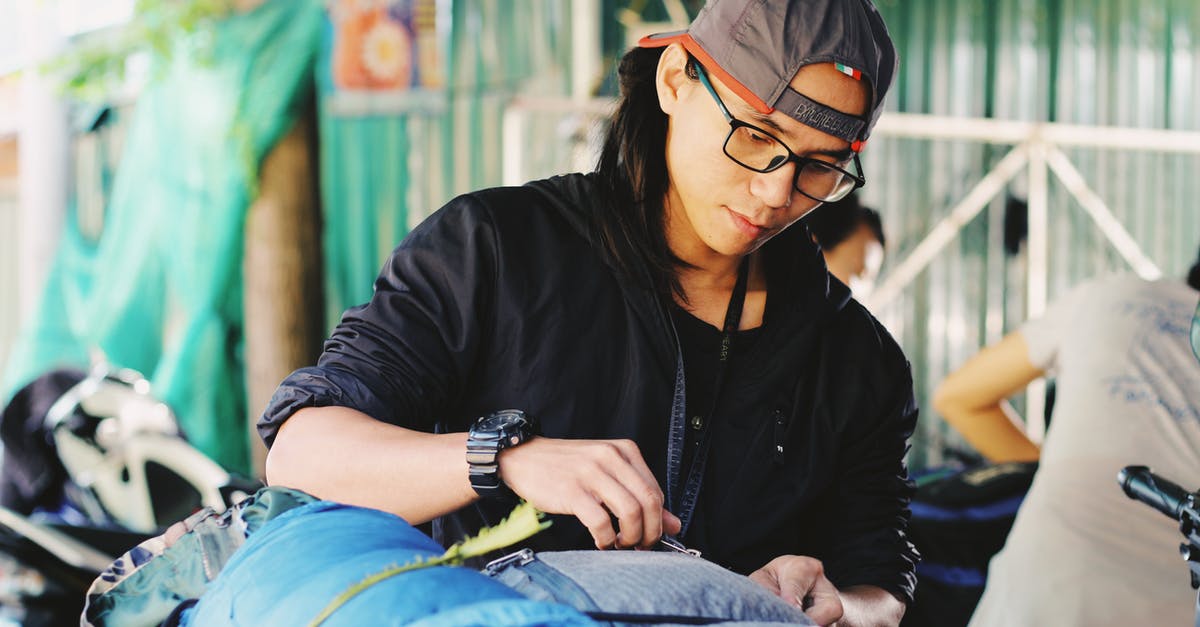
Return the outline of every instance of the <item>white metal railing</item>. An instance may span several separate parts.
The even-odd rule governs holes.
[[[1131,268],[1145,279],[1158,279],[1163,273],[1144,252],[1098,194],[1094,192],[1060,147],[1065,146],[1138,151],[1200,154],[1200,133],[1175,131],[958,118],[905,114],[884,114],[875,132],[882,136],[951,140],[963,140],[1015,145],[948,214],[887,276],[867,300],[867,306],[875,311],[894,300],[979,213],[1024,167],[1029,176],[1027,264],[1027,317],[1040,316],[1046,309],[1048,276],[1049,173],[1053,173]],[[1039,443],[1045,436],[1045,381],[1039,378],[1026,389],[1026,428],[1031,438]]]
[[[581,99],[565,98],[533,98],[517,97],[505,108],[502,118],[502,184],[507,185],[520,185],[526,181],[526,159],[527,145],[524,139],[530,117],[536,115],[554,114],[567,115],[580,115],[586,120],[581,126],[607,118],[612,114],[616,101],[601,98]],[[581,150],[573,150],[572,163],[566,164],[571,170],[588,171],[594,166],[599,152],[586,146]]]
[[[892,301],[987,204],[1014,177],[1026,166],[1030,177],[1029,220],[1029,317],[1039,315],[1045,310],[1046,280],[1048,171],[1053,172],[1117,251],[1139,275],[1152,279],[1162,276],[1161,270],[1144,254],[1125,228],[1072,164],[1059,146],[1088,147],[1136,151],[1200,154],[1200,133],[1162,130],[1033,123],[906,114],[884,114],[874,132],[882,136],[948,140],[962,140],[1015,145],[1014,149],[990,170],[909,255],[889,272],[886,278],[868,299],[868,306],[878,308]]]

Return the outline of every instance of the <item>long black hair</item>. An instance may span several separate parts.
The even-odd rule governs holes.
[[[669,117],[660,108],[655,81],[662,48],[634,48],[625,54],[619,65],[618,74],[621,97],[605,139],[596,170],[606,202],[604,208],[594,213],[594,225],[605,248],[619,269],[629,277],[647,282],[649,288],[664,297],[672,294],[685,299],[676,269],[683,263],[669,248],[664,227],[664,199],[669,184],[665,150]]]

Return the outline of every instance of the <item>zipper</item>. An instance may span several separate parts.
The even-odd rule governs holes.
[[[483,570],[488,576],[494,576],[501,571],[513,565],[522,566],[531,562],[535,559],[534,553],[531,549],[525,548],[513,553],[498,558],[488,563]]]
[[[659,546],[666,550],[687,554],[696,557],[701,557],[701,551],[694,549],[688,548],[680,542],[669,536],[663,535],[659,541]]]
[[[783,464],[784,462],[785,449],[784,444],[786,432],[786,421],[784,416],[784,412],[780,409],[774,410],[774,458],[776,463]]]

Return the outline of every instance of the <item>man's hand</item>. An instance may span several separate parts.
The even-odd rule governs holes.
[[[810,557],[791,555],[785,555],[776,558],[758,570],[750,574],[749,578],[776,594],[789,603],[801,608],[813,621],[821,625],[831,625],[840,620],[844,611],[837,588],[825,577],[822,563],[818,560]]]
[[[590,531],[597,548],[652,546],[665,534],[677,534],[681,528],[679,519],[663,507],[664,495],[635,443],[630,440],[568,440],[537,437],[519,446],[501,451],[499,458],[499,475],[506,485],[542,512],[574,515]],[[612,525],[616,517],[620,533]]]

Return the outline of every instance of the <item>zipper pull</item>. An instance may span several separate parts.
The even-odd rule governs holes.
[[[701,557],[701,551],[694,549],[688,548],[680,542],[669,536],[664,535],[660,538],[659,545],[665,549],[691,555],[695,557]]]
[[[498,558],[488,563],[483,570],[488,576],[493,576],[512,565],[522,566],[529,563],[534,560],[534,553],[531,549],[525,548],[513,553]]]

